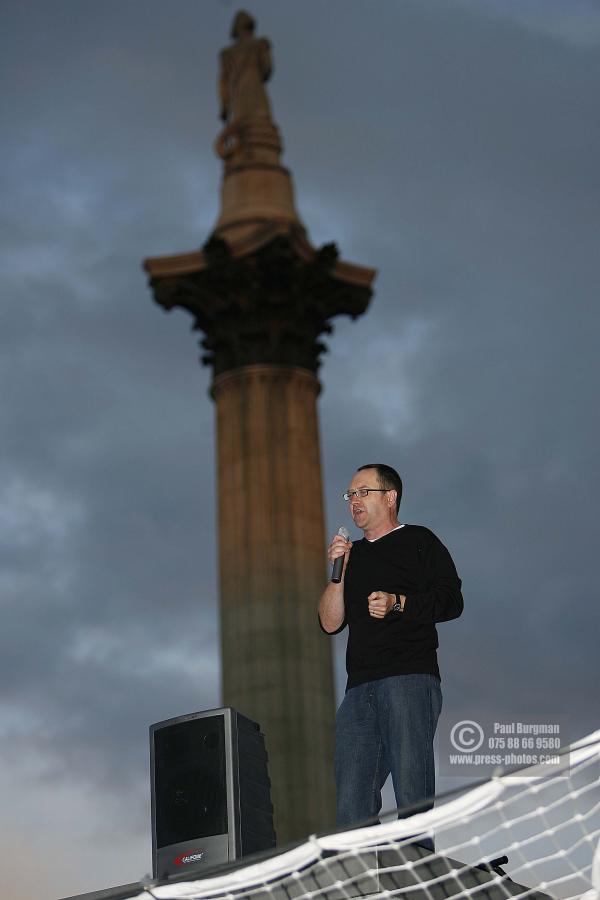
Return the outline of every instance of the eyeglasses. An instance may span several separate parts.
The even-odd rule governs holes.
[[[392,489],[380,489],[366,488],[363,488],[344,492],[342,496],[343,496],[344,501],[348,501],[354,498],[363,498],[367,496],[370,492],[386,492]]]

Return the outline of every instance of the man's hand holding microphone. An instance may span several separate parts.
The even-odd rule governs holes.
[[[342,525],[328,547],[327,555],[332,567],[331,579],[324,591],[319,604],[319,615],[321,624],[325,631],[332,633],[338,630],[343,624],[345,615],[343,586],[341,583],[347,562],[349,553],[352,547],[352,543],[349,539],[349,532]]]
[[[337,585],[341,582],[347,562],[349,552],[353,544],[349,539],[349,531],[342,525],[328,547],[328,556],[329,560],[332,564],[332,570],[331,581]]]

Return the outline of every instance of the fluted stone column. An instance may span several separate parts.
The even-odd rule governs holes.
[[[333,754],[334,709],[331,640],[319,630],[316,607],[326,579],[322,489],[316,398],[321,388],[316,376],[325,347],[320,336],[332,333],[331,319],[338,315],[361,316],[369,303],[374,270],[340,260],[335,243],[313,248],[296,210],[291,173],[281,164],[282,143],[263,84],[271,73],[270,41],[254,37],[254,20],[242,11],[233,19],[233,45],[222,51],[220,89],[225,125],[215,144],[223,163],[220,212],[213,231],[201,250],[145,260],[155,301],[167,310],[180,306],[193,316],[193,328],[201,332],[202,362],[213,369],[212,395],[216,403],[223,703],[258,721],[266,736],[278,844],[332,827],[334,819]]]
[[[316,398],[320,388],[315,376],[303,368],[253,364],[216,377],[212,391],[217,410],[218,475],[223,695],[226,702],[259,722],[266,735],[278,834],[308,834],[320,822],[323,828],[330,826],[334,799],[331,771],[334,702],[329,641],[318,629],[315,605],[325,582],[323,508]]]
[[[300,230],[281,227],[264,231],[263,243],[239,254],[220,238],[212,237],[201,252],[145,261],[156,301],[167,310],[179,305],[194,315],[194,327],[202,332],[203,362],[213,368],[212,396],[216,403],[223,703],[258,721],[266,737],[277,837],[280,845],[334,825],[333,743],[334,708],[331,639],[319,630],[316,607],[327,578],[317,403],[320,386],[316,374],[324,347],[319,335],[332,332],[329,320],[337,314],[359,315],[368,305],[374,271],[339,261],[333,244],[314,250]]]

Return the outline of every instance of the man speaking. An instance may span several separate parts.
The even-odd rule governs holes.
[[[435,623],[459,617],[463,609],[461,582],[448,550],[427,527],[399,523],[398,516],[403,484],[396,470],[383,464],[369,464],[358,468],[345,495],[353,521],[365,536],[353,544],[338,532],[328,548],[329,562],[344,557],[340,582],[332,581],[325,589],[319,604],[319,618],[323,630],[333,635],[349,625],[346,663],[348,678],[345,696],[336,716],[335,772],[337,795],[337,825],[343,828],[377,816],[381,809],[381,789],[391,772],[397,807],[431,808],[435,791],[433,740],[442,702],[437,655],[438,640]]]

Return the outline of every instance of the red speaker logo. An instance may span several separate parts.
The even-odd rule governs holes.
[[[174,859],[172,864],[179,866],[201,861],[206,852],[200,849],[195,849],[184,853]]]

